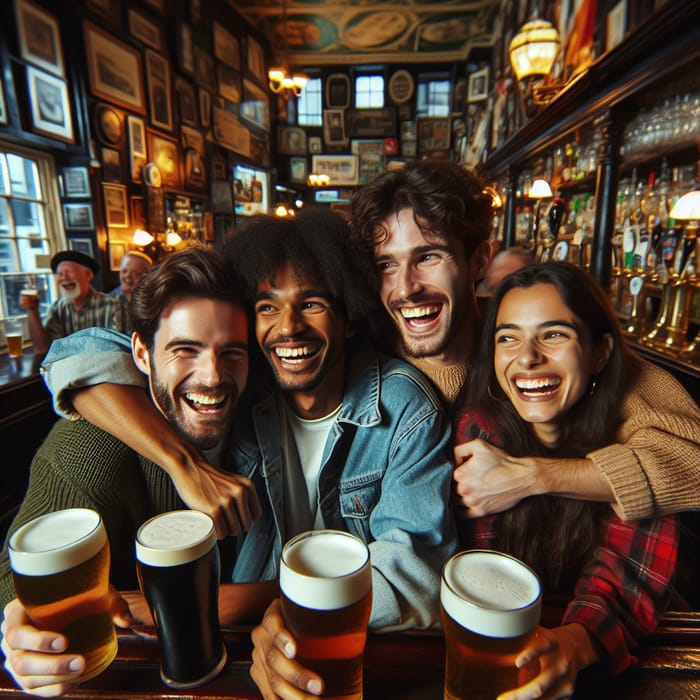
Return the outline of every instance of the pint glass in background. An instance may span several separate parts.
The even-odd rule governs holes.
[[[67,652],[85,656],[86,666],[80,680],[92,678],[104,670],[115,657],[117,650],[117,639],[109,608],[109,578],[110,552],[108,538],[100,515],[91,509],[76,508],[57,511],[41,516],[20,527],[11,537],[8,549],[16,593],[37,629],[60,632],[68,638]]]
[[[541,584],[536,574],[523,563],[512,557],[498,552],[483,550],[468,550],[454,555],[444,564],[441,585],[441,609],[446,649],[444,700],[494,700],[502,692],[519,687],[525,680],[519,679],[520,671],[515,666],[515,659],[529,641],[540,619],[541,605]]]
[[[369,549],[363,541],[350,533],[333,530],[317,530],[299,534],[287,542],[282,551],[280,573],[281,604],[285,624],[297,642],[297,661],[317,673],[324,679],[325,689],[322,697],[346,700],[360,700],[363,695],[363,656],[371,607],[371,570]]]
[[[218,596],[220,572],[220,560],[213,520],[206,514],[191,510],[181,510],[163,513],[148,520],[138,530],[136,540],[137,573],[140,586],[154,619],[160,648],[161,680],[170,687],[180,689],[193,688],[207,683],[219,674],[225,665],[227,656],[221,633],[218,612]]]

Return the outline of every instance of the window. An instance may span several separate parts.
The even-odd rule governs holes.
[[[421,117],[440,117],[449,116],[450,110],[451,83],[449,79],[426,79],[419,77],[417,92],[417,115]]]
[[[29,284],[39,289],[42,315],[56,297],[53,275],[50,271],[50,257],[63,247],[63,229],[60,217],[61,207],[56,185],[57,179],[53,159],[44,154],[23,149],[8,143],[0,142],[0,318],[24,316],[25,312],[19,306],[19,291]]]
[[[356,109],[379,108],[384,108],[384,77],[381,75],[363,75],[355,77],[355,105]]]
[[[319,78],[310,78],[297,100],[298,126],[322,126],[322,80]]]

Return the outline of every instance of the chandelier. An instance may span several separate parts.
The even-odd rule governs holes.
[[[282,47],[283,65],[279,66],[271,67],[268,72],[269,87],[272,92],[280,95],[287,99],[293,94],[297,97],[301,95],[303,89],[306,85],[308,78],[304,73],[292,73],[288,67],[288,49],[287,45],[288,39],[287,6],[287,0],[283,0],[282,9]]]

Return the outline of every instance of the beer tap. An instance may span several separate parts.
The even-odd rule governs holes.
[[[550,206],[546,215],[547,235],[542,238],[543,248],[540,261],[545,262],[551,260],[554,247],[558,234],[566,209],[566,202],[560,197],[556,197]]]

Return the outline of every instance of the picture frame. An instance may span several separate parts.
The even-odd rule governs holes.
[[[204,136],[200,130],[183,125],[181,128],[181,141],[183,157],[183,173],[184,189],[189,191],[194,190],[201,191],[206,189],[207,182],[206,169],[206,149]]]
[[[67,230],[94,230],[94,221],[91,203],[82,203],[78,204],[68,203],[70,204],[63,204],[64,225]]]
[[[211,93],[202,88],[198,88],[199,110],[199,120],[202,128],[207,129],[211,126]]]
[[[347,110],[345,115],[346,133],[349,138],[375,138],[393,136],[396,131],[396,108],[392,107],[381,109],[373,109]]]
[[[290,157],[290,180],[294,183],[306,184],[308,175],[308,162],[306,157]]]
[[[318,154],[322,153],[322,141],[321,137],[317,136],[309,136],[308,139],[308,152],[311,154]]]
[[[216,71],[218,90],[218,95],[227,100],[235,104],[240,104],[242,95],[241,77],[238,71],[223,63],[217,63]]]
[[[346,146],[349,142],[345,126],[345,109],[323,109],[323,139],[326,144],[330,146]]]
[[[106,224],[108,228],[127,228],[129,224],[127,189],[125,185],[107,183],[103,183],[102,187],[103,191],[105,215]]]
[[[246,50],[246,67],[251,76],[261,84],[266,84],[265,75],[266,77],[264,51],[260,43],[256,41],[253,37],[249,36],[246,39],[247,52]]]
[[[130,196],[130,207],[131,223],[134,228],[147,228],[147,222],[145,200],[144,196],[137,195],[135,196]]]
[[[146,107],[141,53],[91,22],[84,19],[83,26],[90,91],[94,96],[140,114],[146,114]]]
[[[124,145],[126,138],[126,130],[124,120],[124,115],[111,105],[103,103],[99,103],[95,107],[94,111],[95,133],[100,143],[107,146],[116,147],[120,147]]]
[[[230,103],[219,97],[214,97],[212,101],[212,122],[214,138],[216,143],[246,158],[250,156],[251,146],[251,133],[242,123],[236,111]]]
[[[292,155],[299,156],[306,155],[307,151],[307,133],[305,129],[298,127],[278,127],[277,136],[277,149],[279,154],[286,155]]]
[[[83,253],[92,257],[94,257],[93,246],[93,241],[89,238],[69,238],[68,243],[69,249]]]
[[[625,37],[627,21],[627,0],[619,0],[608,12],[606,18],[606,38],[605,47],[606,51],[610,51],[620,44]]]
[[[29,0],[15,0],[15,12],[20,52],[23,59],[37,67],[62,78],[65,77],[65,72],[59,23],[55,16],[42,7]]]
[[[393,73],[389,79],[388,88],[388,94],[392,102],[397,105],[401,105],[407,103],[413,96],[415,88],[415,82],[413,77],[410,72],[404,69],[400,69]]]
[[[73,124],[67,83],[61,78],[28,65],[26,69],[31,112],[32,128],[35,133],[69,143],[74,143]]]
[[[151,21],[142,14],[133,8],[128,8],[128,19],[129,33],[144,44],[149,47],[158,51],[162,51],[163,47],[162,33],[159,25]]]
[[[142,173],[143,169],[147,162],[147,148],[145,126],[144,119],[130,114],[127,118],[127,124],[129,151],[129,158],[130,174],[132,182],[138,184],[143,182]]]
[[[326,80],[326,89],[325,91],[326,105],[328,109],[347,109],[350,105],[351,86],[348,75],[341,73],[335,73],[328,76]]]
[[[101,160],[102,166],[102,176],[101,178],[103,182],[121,182],[122,178],[121,157],[120,151],[112,148],[102,148],[102,156]]]
[[[470,74],[468,83],[467,102],[470,103],[486,100],[488,96],[489,82],[489,67],[487,66]]]
[[[61,174],[62,196],[66,198],[91,198],[91,193],[88,167],[63,167]]]
[[[358,184],[362,185],[368,182],[384,168],[385,162],[385,156],[383,151],[384,139],[368,139],[366,140],[353,140],[351,143],[351,151],[358,156]]]
[[[109,241],[109,259],[110,271],[116,272],[120,270],[121,261],[128,249],[126,242],[118,241]]]
[[[205,88],[211,92],[215,92],[217,88],[217,78],[215,68],[215,62],[211,55],[195,44],[193,52],[194,56],[195,83]]]
[[[417,120],[418,144],[418,149],[421,154],[448,149],[450,146],[450,137],[451,133],[449,117],[425,117]]]
[[[180,184],[180,155],[177,140],[165,137],[149,130],[148,134],[149,142],[149,161],[155,163],[161,173],[163,186],[169,188],[178,189]]]
[[[189,81],[177,77],[175,81],[175,92],[178,99],[179,117],[181,123],[193,127],[199,126],[198,116],[199,106],[195,94],[195,86]]]
[[[180,70],[189,77],[193,77],[195,72],[194,55],[194,48],[192,30],[192,26],[185,22],[179,22],[176,29],[177,33],[177,45],[178,63]]]
[[[167,60],[149,48],[145,53],[150,123],[154,126],[172,132],[173,123],[171,94],[170,68]]]
[[[354,154],[322,154],[312,156],[312,172],[318,174],[327,174],[330,179],[329,186],[358,185],[358,156]]]
[[[269,93],[250,80],[244,78],[243,83],[243,97],[240,106],[240,117],[267,132],[270,132],[270,116]]]
[[[223,25],[216,21],[212,22],[213,44],[213,54],[216,59],[234,69],[239,70],[241,66],[240,53],[240,43],[239,39],[226,29]]]

